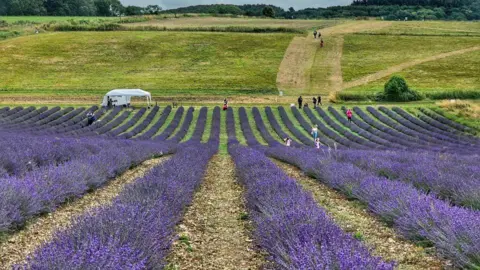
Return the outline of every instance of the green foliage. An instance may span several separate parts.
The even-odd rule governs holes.
[[[426,94],[426,97],[433,100],[456,99],[480,99],[480,88],[479,90],[463,91],[459,90],[451,91],[438,91],[430,92]]]
[[[362,233],[361,232],[357,232],[353,235],[354,237],[354,238],[360,241],[363,241],[364,239],[364,237]]]
[[[404,102],[421,100],[422,96],[418,93],[412,90],[408,87],[407,83],[404,78],[396,75],[395,75],[385,84],[384,91],[383,100],[388,101],[395,101]]]
[[[272,18],[276,17],[275,16],[275,12],[273,8],[274,7],[268,6],[266,6],[263,10],[262,12],[264,16]]]

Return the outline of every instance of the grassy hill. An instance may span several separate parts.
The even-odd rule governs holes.
[[[0,86],[5,92],[16,93],[57,93],[98,94],[113,88],[141,88],[151,91],[157,96],[164,93],[187,94],[235,94],[276,93],[276,75],[285,51],[294,35],[289,34],[255,34],[160,32],[135,32],[81,33],[71,32],[37,35],[8,40],[0,43],[0,63],[6,72],[0,73]]]

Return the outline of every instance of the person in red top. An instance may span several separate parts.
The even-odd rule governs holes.
[[[351,110],[349,108],[346,113],[348,120],[350,123],[352,120],[352,116],[353,114]]]

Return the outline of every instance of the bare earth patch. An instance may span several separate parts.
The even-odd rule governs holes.
[[[307,37],[295,37],[289,46],[281,63],[277,77],[277,85],[278,89],[284,91],[288,90],[295,91],[303,91],[310,88],[310,74],[314,59],[318,44],[313,39],[310,35]]]
[[[259,269],[264,263],[263,255],[256,251],[248,230],[249,222],[242,219],[246,213],[242,195],[243,191],[242,187],[235,182],[235,167],[230,157],[225,155],[216,155],[211,160],[201,187],[195,196],[191,206],[187,210],[182,224],[178,226],[177,230],[179,238],[172,246],[172,252],[168,258],[169,265],[166,269]]]
[[[327,187],[316,180],[306,176],[299,170],[294,167],[278,161],[274,161],[281,168],[291,177],[297,180],[305,190],[311,192],[313,196],[320,206],[324,208],[327,212],[344,231],[361,236],[363,243],[367,246],[372,249],[373,254],[380,256],[385,260],[389,261],[394,260],[398,263],[398,269],[442,269],[448,267],[448,263],[426,253],[425,249],[416,246],[404,240],[397,236],[393,229],[386,226],[374,217],[369,214],[368,211],[356,202],[349,201],[337,192]]]
[[[51,241],[55,232],[66,229],[72,223],[73,219],[80,216],[86,212],[100,206],[104,206],[112,203],[113,199],[118,196],[125,186],[130,183],[143,176],[155,166],[165,161],[169,157],[164,157],[156,159],[150,160],[143,163],[134,169],[130,170],[108,183],[106,186],[87,194],[81,198],[60,207],[54,212],[30,221],[23,230],[11,235],[4,243],[0,244],[0,269],[10,269],[12,265],[21,263],[33,252],[44,243]]]
[[[474,47],[468,48],[436,55],[425,58],[407,62],[397,65],[390,67],[389,68],[364,77],[344,84],[344,89],[346,89],[358,86],[364,85],[370,82],[375,81],[380,79],[394,74],[408,68],[428,62],[439,60],[443,59],[448,57],[455,56],[475,51],[480,50],[480,46],[476,46]]]

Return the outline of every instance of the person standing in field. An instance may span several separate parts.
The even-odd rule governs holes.
[[[321,106],[322,105],[322,101],[321,96],[318,96],[317,101],[318,106]]]
[[[298,99],[298,100],[299,109],[303,109],[302,108],[303,99],[301,95]]]
[[[314,139],[314,141],[316,141],[318,137],[318,125],[314,125],[316,126],[313,126],[311,133]]]
[[[317,35],[318,38],[321,38],[322,34],[321,36],[321,32],[318,32]]]
[[[314,96],[312,100],[313,104],[313,107],[316,108],[317,104],[317,100]]]
[[[315,141],[315,147],[318,149],[320,149],[320,140],[318,137]]]
[[[347,117],[349,122],[352,122],[352,118],[353,114],[351,110],[349,108],[346,113]]]
[[[288,147],[292,146],[291,145],[292,140],[288,137],[284,139],[285,145]]]
[[[226,97],[224,100],[223,110],[226,111],[228,108],[228,101]]]
[[[317,37],[317,31],[315,30],[313,34],[314,35],[314,39],[318,38]]]

